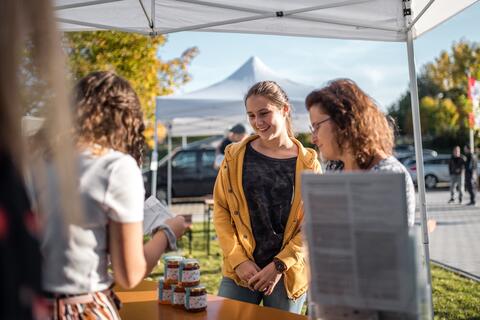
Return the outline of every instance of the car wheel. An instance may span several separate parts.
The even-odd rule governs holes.
[[[425,176],[425,186],[427,189],[431,189],[435,188],[438,182],[438,178],[433,175],[429,174],[430,175]]]

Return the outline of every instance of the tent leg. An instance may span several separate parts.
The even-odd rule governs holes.
[[[472,153],[475,153],[475,150],[474,145],[475,147],[474,140],[474,131],[475,130],[471,129],[469,131],[469,146]]]
[[[172,124],[168,122],[167,126],[168,142],[168,157],[167,178],[167,203],[169,207],[171,207],[172,201]]]
[[[431,275],[430,264],[429,243],[429,239],[427,223],[427,216],[424,175],[423,152],[421,134],[421,129],[419,105],[418,90],[415,63],[413,39],[411,29],[407,34],[407,49],[409,69],[411,100],[415,147],[417,179],[420,207],[422,235],[424,254],[424,261],[427,279],[427,298],[430,305],[430,319],[433,319],[433,305],[432,294]]]
[[[184,135],[182,137],[182,147],[185,147],[187,144],[187,137],[188,136]]]
[[[158,159],[158,143],[157,124],[158,126],[157,113],[155,109],[154,122],[154,144],[151,161],[150,168],[152,173],[151,182],[151,195],[152,195],[156,196],[157,186],[157,181]]]

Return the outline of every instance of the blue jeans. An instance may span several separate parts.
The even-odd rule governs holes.
[[[263,299],[263,305],[267,307],[271,307],[294,313],[300,314],[304,303],[306,299],[306,292],[296,300],[290,300],[287,295],[284,283],[283,276],[278,282],[271,295],[268,296],[258,291],[253,291],[248,288],[237,285],[231,278],[223,277],[221,281],[218,295],[224,297],[258,305]]]

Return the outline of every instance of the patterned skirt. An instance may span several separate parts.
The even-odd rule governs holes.
[[[55,320],[106,320],[121,320],[118,311],[120,307],[120,302],[118,298],[112,290],[106,290],[93,293],[60,297],[51,297],[47,299],[48,303],[48,319]]]

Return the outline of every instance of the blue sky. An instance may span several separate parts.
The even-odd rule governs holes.
[[[318,87],[335,78],[346,77],[353,79],[384,108],[395,102],[408,87],[408,67],[405,43],[399,43],[311,38],[258,35],[193,32],[184,32],[169,35],[167,44],[158,51],[163,60],[172,58],[181,54],[188,47],[197,46],[200,52],[189,69],[193,80],[176,93],[188,92],[208,86],[225,78],[252,56],[257,56],[268,66],[277,73],[292,80]],[[444,50],[449,50],[453,43],[462,39],[480,42],[480,2],[477,3],[419,38],[415,42],[415,51],[417,71],[426,63],[431,62]]]

